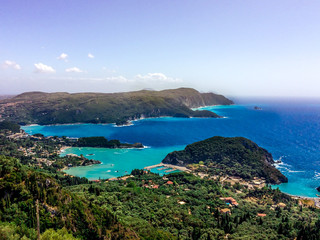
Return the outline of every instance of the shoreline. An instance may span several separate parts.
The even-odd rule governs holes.
[[[145,167],[142,169],[152,171],[150,170],[159,167],[165,167],[170,168],[174,170],[178,170],[183,172],[192,173],[192,170],[191,170],[186,167],[169,164],[161,163]],[[282,193],[287,195],[293,198],[293,199],[302,200],[311,200],[316,208],[320,208],[320,197],[308,197],[304,196],[294,195],[287,193],[284,192],[280,190],[281,192]],[[70,167],[66,167],[60,170],[61,171],[68,170],[69,168]],[[87,166],[75,166],[71,168],[78,167],[89,167]],[[93,181],[98,179],[90,179],[90,181]],[[94,164],[93,165],[89,165],[89,166],[93,166]],[[124,174],[123,176],[125,176]],[[107,179],[109,179],[108,177]]]
[[[90,125],[104,125],[115,124],[113,123],[71,123],[67,124],[60,124],[42,125],[35,124],[25,125],[26,126],[50,126],[69,125],[79,125],[83,124]],[[315,196],[314,197],[306,196],[295,195],[284,192],[281,189],[281,192],[291,197],[301,199],[315,200],[320,198]],[[212,107],[223,106],[227,107],[232,106],[236,106],[236,104],[230,104],[228,105],[217,105],[201,106],[197,108],[191,108],[192,110],[195,109],[199,109],[207,107]],[[153,119],[169,117],[167,118],[172,118],[174,117],[165,116],[161,116],[159,117],[145,118],[141,118],[133,120],[131,121],[133,122],[148,119]],[[62,152],[71,147],[64,147],[59,150],[59,153],[63,153]],[[137,149],[135,148],[113,148],[114,150],[117,149]],[[145,148],[140,148],[142,149],[149,148],[147,147],[143,147]],[[115,126],[118,127],[123,127],[121,126]],[[30,135],[32,134],[27,134]]]
[[[86,148],[101,149],[107,149],[120,150],[122,149],[129,150],[127,149],[132,150],[137,149],[139,150],[152,148],[149,146],[142,145],[144,146],[141,148],[130,147],[126,148],[125,147],[121,148],[114,148],[98,147],[81,147],[73,146],[75,147],[69,146],[65,146],[61,148],[60,147],[59,154],[63,152],[65,150],[71,148]]]
[[[282,192],[285,194],[293,198],[293,199],[302,200],[309,200],[313,201],[314,205],[316,208],[320,208],[320,197],[310,197],[298,196],[290,194],[289,194]]]
[[[131,123],[131,124],[116,125],[116,123],[115,122],[109,123],[87,123],[83,122],[71,123],[62,123],[46,124],[42,125],[40,124],[32,123],[24,125],[21,125],[21,127],[43,126],[51,126],[76,125],[115,125],[115,127],[123,127],[135,125],[132,122],[148,119],[167,118],[176,118],[173,116],[167,116],[163,115],[165,116],[151,117],[141,117],[136,119],[130,120],[127,121]],[[223,105],[219,104],[217,105],[206,105],[193,108],[189,108],[193,111],[203,108],[207,107],[226,106],[230,106],[235,105],[237,104],[233,104]],[[224,118],[223,116],[220,118]],[[188,118],[192,118],[194,117],[190,117]]]
[[[224,105],[220,104],[214,105],[207,105],[194,108],[189,108],[194,111],[196,110],[200,110],[202,108],[210,107],[225,106],[233,106],[238,105],[234,103],[232,104]]]
[[[67,149],[71,148],[71,146],[62,146],[59,150],[59,154],[60,154],[66,150]]]

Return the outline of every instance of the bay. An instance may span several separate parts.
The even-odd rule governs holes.
[[[171,151],[183,149],[188,144],[215,136],[222,136],[227,137],[242,136],[250,139],[273,154],[275,160],[281,159],[282,163],[277,165],[280,171],[289,178],[289,183],[279,185],[280,190],[290,194],[304,196],[315,197],[317,192],[315,188],[320,185],[320,100],[296,100],[292,101],[276,100],[263,100],[242,100],[241,104],[229,106],[216,106],[201,108],[213,111],[224,117],[220,119],[196,118],[185,119],[179,118],[163,118],[145,119],[133,122],[132,126],[118,127],[113,124],[82,124],[41,126],[35,125],[22,127],[29,134],[41,133],[47,136],[66,136],[71,137],[94,136],[104,136],[109,139],[116,139],[129,143],[140,142],[149,148],[139,150],[135,149],[81,149],[75,148],[67,149],[64,154],[71,153],[82,154],[89,158],[100,160],[104,164],[93,166],[73,168],[66,171],[74,175],[87,177],[93,179],[121,176],[135,168],[140,168],[158,163]],[[253,110],[257,104],[263,110]],[[90,156],[86,154],[95,154]]]

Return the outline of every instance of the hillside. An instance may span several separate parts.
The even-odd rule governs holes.
[[[222,186],[217,180],[202,179],[191,174],[181,172],[168,174],[164,177],[142,171],[134,170],[130,179],[100,183],[75,185],[68,187],[69,190],[88,199],[105,209],[113,209],[124,224],[134,230],[141,239],[204,239],[208,240],[225,239],[244,239],[248,240],[257,239],[284,240],[295,239],[300,240],[319,239],[320,235],[319,209],[309,207],[285,194],[277,190],[273,190],[269,187],[249,189],[239,184]],[[230,197],[236,200],[237,206],[225,202],[222,198]]]
[[[99,206],[85,200],[62,188],[55,178],[47,174],[39,172],[25,166],[21,165],[17,159],[1,156],[0,157],[0,222],[10,222],[19,226],[19,233],[24,235],[33,240],[36,225],[35,200],[39,200],[40,227],[41,233],[51,228],[65,228],[75,236],[81,239],[136,239],[136,235],[131,231],[124,228],[118,221],[116,216],[106,209],[102,210]]]
[[[40,124],[87,123],[111,123],[124,124],[128,121],[141,118],[166,116],[181,117],[220,117],[216,114],[208,111],[194,111],[190,109],[207,105],[228,105],[234,103],[221,95],[210,93],[201,93],[193,89],[185,88],[179,89],[156,91],[148,91],[144,90],[140,91],[123,93],[79,93],[71,94],[62,92],[58,93],[30,92],[21,94],[13,98],[0,101],[0,120],[10,120],[22,124],[29,124],[33,123]]]
[[[71,162],[71,157],[59,157],[55,153],[62,143],[68,144],[68,138],[44,138],[39,135],[19,138],[6,138],[8,132],[2,132],[0,138],[0,239],[13,239],[36,240],[36,200],[39,199],[41,240],[58,239],[72,240],[77,239],[224,239],[293,239],[301,240],[319,239],[320,234],[319,210],[311,199],[295,199],[265,184],[251,187],[241,181],[235,182],[225,181],[225,178],[201,178],[189,173],[179,172],[162,176],[143,170],[135,169],[127,176],[107,181],[102,179],[93,181],[87,179],[69,175],[57,170]],[[101,138],[88,138],[90,144],[100,143]],[[251,142],[248,140],[243,142],[251,148]],[[225,200],[231,198],[237,203],[229,202]],[[32,151],[24,154],[24,148]],[[266,154],[268,162],[271,159]]]
[[[213,174],[218,174],[223,173],[234,176],[238,176],[247,179],[251,179],[254,177],[264,177],[268,183],[277,184],[288,181],[284,175],[272,165],[274,161],[271,154],[253,142],[245,138],[241,137],[228,138],[220,137],[213,137],[208,139],[188,145],[187,145],[185,149],[181,151],[176,151],[167,155],[163,161],[163,163],[185,166],[189,164],[197,164],[201,161],[206,165]]]

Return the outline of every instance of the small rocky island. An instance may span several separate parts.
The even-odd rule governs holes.
[[[274,162],[272,155],[267,151],[248,139],[241,137],[228,138],[216,136],[202,141],[187,145],[185,149],[181,151],[175,151],[168,154],[162,162],[166,164],[169,164],[181,166],[187,166],[190,164],[200,164],[205,166],[208,172],[214,175],[226,174],[227,175],[240,177],[244,179],[252,179],[256,177],[265,179],[266,183],[277,184],[287,182],[288,180],[280,171],[273,166]]]

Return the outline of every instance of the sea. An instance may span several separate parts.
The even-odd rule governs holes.
[[[69,174],[94,179],[102,179],[116,177],[130,173],[132,169],[148,166],[160,163],[168,153],[183,149],[188,144],[215,136],[233,137],[238,136],[246,137],[269,151],[275,160],[282,160],[276,166],[290,181],[273,187],[289,194],[315,198],[317,193],[316,187],[320,186],[320,99],[237,99],[235,105],[225,106],[211,106],[200,108],[215,112],[224,117],[219,119],[207,118],[176,118],[168,117],[144,119],[132,122],[130,126],[119,127],[113,124],[84,124],[50,125],[42,126],[38,125],[24,126],[23,129],[30,134],[40,133],[49,136],[85,137],[90,136],[104,136],[108,139],[118,139],[122,142],[132,143],[140,142],[147,147],[143,149],[114,149],[92,148],[70,148],[63,151],[62,156],[71,153],[78,155],[82,154],[89,159],[101,160],[102,164],[82,167],[73,167],[65,171]],[[165,175],[165,170],[156,167],[153,171]],[[258,111],[254,106],[258,106]]]

